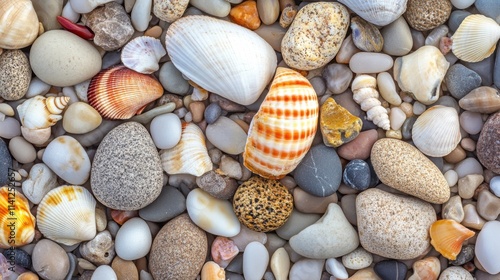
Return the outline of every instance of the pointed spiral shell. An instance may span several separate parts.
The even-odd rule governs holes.
[[[59,97],[52,97],[35,96],[27,100],[17,107],[20,119],[23,126],[28,129],[41,129],[53,126],[58,121],[62,119],[61,115],[71,98],[65,96]]]
[[[367,119],[372,121],[376,125],[381,128],[385,130],[390,130],[390,123],[387,111],[384,107],[381,106],[381,102],[378,100],[379,94],[376,88],[376,80],[374,77],[367,75],[359,75],[353,80],[351,89],[353,93],[353,98],[356,103],[360,104],[362,110],[367,112]]]

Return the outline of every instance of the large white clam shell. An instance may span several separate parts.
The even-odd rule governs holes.
[[[454,108],[437,105],[428,109],[418,117],[412,128],[412,140],[416,147],[423,153],[429,156],[436,157],[441,157],[446,155],[453,151],[461,140],[460,127],[458,114]]]
[[[37,95],[25,101],[17,107],[19,117],[23,126],[29,129],[41,129],[53,126],[58,121],[62,119],[62,115],[61,114],[68,103],[70,98],[65,96],[59,97],[45,97]]]
[[[46,194],[38,206],[37,216],[38,227],[41,233],[46,237],[57,242],[70,246],[83,241],[92,239],[96,234],[96,228],[95,211],[96,201],[90,192],[86,189],[80,186],[65,185],[55,188]]]
[[[407,0],[375,0],[377,1],[369,0],[339,0],[338,2],[342,3],[348,7],[354,12],[367,21],[376,25],[383,26],[387,25],[399,18],[406,10]]]
[[[38,35],[39,29],[39,25],[38,18],[32,3],[30,0],[2,0],[0,3],[0,48],[9,49],[20,49],[25,47],[31,45]]]
[[[497,42],[500,38],[500,25],[494,20],[481,14],[474,14],[466,17],[462,22],[459,27],[451,38],[452,40],[452,51],[455,56],[463,61],[472,62],[478,62],[488,57],[495,51]]]
[[[145,36],[141,36],[132,40],[125,45],[121,52],[121,60],[124,65],[128,68],[140,73],[147,74],[151,74],[159,69],[159,60],[167,53],[162,45],[160,40],[152,37]]]
[[[206,16],[188,16],[179,19],[172,24],[167,31],[165,42],[167,51],[173,63],[180,72],[206,90],[220,95],[242,105],[248,105],[256,101],[273,76],[277,63],[277,58],[271,46],[255,33],[245,28],[235,24]]]

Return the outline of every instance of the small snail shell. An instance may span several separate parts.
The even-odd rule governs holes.
[[[378,100],[379,94],[376,88],[376,80],[374,77],[367,75],[359,75],[353,80],[351,88],[353,93],[353,98],[356,103],[360,104],[362,110],[367,112],[367,119],[372,121],[376,125],[381,128],[385,130],[390,130],[390,123],[387,111],[384,107],[381,106],[381,102]]]
[[[27,100],[17,107],[20,119],[23,126],[28,129],[41,129],[53,126],[58,121],[62,119],[62,115],[61,114],[68,103],[70,98],[65,96],[61,97],[54,97],[52,96],[47,98],[42,96],[35,96]]]

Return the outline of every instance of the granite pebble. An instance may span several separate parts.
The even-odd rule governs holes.
[[[458,266],[450,266],[442,271],[438,279],[439,280],[473,280],[474,278],[467,270],[462,267]]]
[[[480,162],[487,168],[492,171],[496,173],[500,173],[500,145],[493,145],[490,143],[498,143],[500,140],[500,131],[498,128],[500,125],[500,112],[491,115],[488,119],[484,125],[479,137],[476,148],[477,152],[477,156]]]
[[[7,50],[0,54],[0,97],[6,100],[19,100],[27,93],[31,80],[32,73],[28,59],[28,57],[20,50]]]
[[[444,78],[448,89],[452,96],[458,99],[462,98],[471,91],[477,87],[481,86],[482,79],[477,73],[461,64],[453,64],[448,70]]]

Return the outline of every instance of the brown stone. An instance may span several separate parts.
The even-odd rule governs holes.
[[[477,203],[477,211],[480,216],[485,219],[489,221],[493,221],[493,220],[497,219],[500,214],[500,198],[499,198],[487,190],[483,190],[483,191],[479,193]]]
[[[378,139],[378,135],[377,130],[373,129],[369,130],[360,132],[358,136],[352,141],[341,146],[337,151],[339,156],[343,158],[348,160],[359,159],[366,160],[370,155],[371,149],[373,145]]]
[[[461,161],[466,158],[466,153],[464,149],[459,145],[452,151],[448,155],[444,156],[444,160],[448,162],[448,163],[452,163],[455,164]]]
[[[496,173],[500,173],[500,145],[497,144],[500,143],[500,112],[497,112],[488,118],[481,131],[480,136],[477,142],[476,148],[477,152],[477,156],[480,162],[488,169]]]
[[[295,206],[297,210],[303,213],[309,213],[324,214],[327,208],[330,203],[337,203],[338,199],[336,192],[326,197],[322,197],[314,196],[306,192],[300,188],[296,187],[293,192],[294,202]]]
[[[137,268],[134,263],[133,261],[128,261],[124,260],[117,256],[116,256],[113,261],[111,265],[111,266],[115,272],[118,280],[139,280],[139,274]]]
[[[189,104],[189,109],[192,115],[192,121],[196,123],[200,122],[203,120],[205,108],[205,104],[203,102],[199,101],[194,101]]]
[[[223,175],[212,170],[196,178],[196,184],[202,189],[207,192],[211,195],[217,198],[226,200],[232,197],[236,191],[238,184],[235,180],[227,176]]]
[[[448,0],[408,0],[407,5],[406,11],[404,15],[409,25],[413,28],[419,31],[423,31],[430,30],[444,23],[449,18],[452,8],[452,3]]]
[[[252,30],[259,28],[261,21],[258,14],[257,5],[255,1],[247,1],[235,6],[230,10],[229,17],[231,21],[237,24]]]
[[[333,98],[328,98],[323,104],[320,109],[320,127],[323,138],[323,141],[326,146],[338,147],[343,144],[351,141],[357,137],[361,129],[362,125],[361,119],[351,114],[348,110],[337,104]]]

